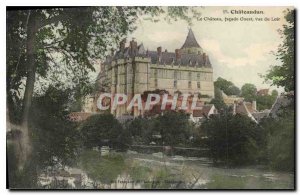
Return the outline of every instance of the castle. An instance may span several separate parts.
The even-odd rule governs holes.
[[[98,93],[108,92],[112,94],[121,93],[131,96],[135,94],[142,94],[147,91],[164,90],[170,94],[181,93],[197,95],[203,102],[209,102],[214,96],[213,69],[208,56],[197,42],[197,41],[191,28],[189,31],[185,41],[181,48],[171,52],[162,49],[162,47],[158,47],[156,51],[152,51],[146,50],[143,44],[138,44],[134,39],[130,41],[129,46],[126,48],[126,40],[121,41],[117,52],[112,52],[101,65],[101,69],[97,79]],[[125,106],[121,106],[116,110],[111,112],[116,116],[120,116],[127,113]],[[131,113],[135,116],[142,115],[141,111],[135,110]]]

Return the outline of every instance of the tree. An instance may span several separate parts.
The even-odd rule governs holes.
[[[216,116],[206,120],[201,126],[201,129],[207,133],[208,139],[208,146],[210,150],[211,157],[215,163],[225,163],[230,166],[244,165],[254,163],[264,142],[264,132],[247,116],[237,114],[235,115],[229,114],[225,114],[221,116]]]
[[[275,101],[277,97],[278,96],[269,95],[266,95],[262,96],[256,96],[257,108],[259,110],[271,109],[271,108]]]
[[[241,89],[241,96],[245,98],[246,101],[252,101],[256,99],[256,94],[257,90],[255,85],[248,83],[247,83],[243,85]]]
[[[227,80],[220,77],[218,77],[218,78],[214,83],[215,88],[219,88],[221,90],[227,95],[238,95],[236,96],[240,95],[240,89],[233,84],[232,82]]]
[[[228,95],[234,95],[239,96],[241,92],[241,91],[237,86],[233,85],[231,86],[229,86],[227,90]]]
[[[9,171],[10,188],[36,188],[37,183],[36,183],[38,174],[40,173],[50,166],[54,168],[55,166],[59,164],[63,166],[68,165],[72,165],[76,156],[78,148],[80,145],[80,140],[79,133],[76,129],[76,124],[68,120],[68,113],[67,108],[71,95],[71,91],[67,91],[59,89],[59,86],[50,86],[43,95],[35,96],[33,99],[32,106],[30,112],[32,119],[29,124],[32,131],[32,141],[33,149],[31,158],[25,163],[23,172],[20,172],[17,166],[18,160],[13,149],[14,145],[9,144],[8,149],[10,152],[10,156],[8,157],[10,170]],[[16,128],[12,133],[13,134],[19,132]]]
[[[295,30],[294,26],[295,16],[295,10],[293,9],[294,10],[287,9],[285,13],[285,18],[287,22],[288,23],[283,25],[283,30],[279,30],[279,32],[283,39],[283,44],[278,46],[278,49],[276,54],[277,58],[277,59],[281,61],[281,65],[276,65],[272,66],[270,70],[268,72],[264,77],[266,82],[271,81],[272,85],[284,87],[285,91],[294,91],[295,77],[294,66],[296,65],[295,60]]]
[[[142,143],[145,144],[149,144],[152,140],[152,131],[154,123],[155,123],[155,119],[151,118],[146,118],[138,117],[131,120],[127,121],[125,125],[126,131],[132,135],[133,139],[134,142],[138,144]]]
[[[186,144],[190,134],[191,129],[191,125],[189,121],[189,115],[183,112],[168,111],[163,113],[163,115],[158,116],[156,119],[154,127],[152,131],[152,134],[156,132],[160,134],[162,138],[161,142],[165,145],[173,146],[178,145],[184,145]]]
[[[159,7],[82,7],[78,8],[56,8],[27,10],[7,11],[7,66],[8,73],[7,77],[8,85],[7,87],[9,115],[16,119],[15,121],[21,123],[21,134],[15,144],[19,161],[18,166],[21,171],[25,162],[31,156],[32,145],[30,139],[31,132],[28,125],[31,118],[29,113],[31,108],[33,95],[36,84],[36,79],[46,78],[55,83],[57,80],[61,80],[62,72],[66,75],[73,75],[72,82],[81,86],[80,89],[83,89],[88,80],[88,72],[94,70],[92,64],[93,60],[98,59],[106,55],[110,50],[115,48],[116,44],[129,33],[136,29],[136,22],[140,15],[148,15],[155,19],[155,16],[165,13],[165,18],[169,20],[174,19],[182,19],[191,22],[191,17],[188,16],[191,10],[196,19],[200,14],[192,8],[184,7],[169,7],[166,9]],[[18,117],[14,117],[14,112],[18,112]],[[24,92],[24,98],[21,97],[20,92]],[[26,84],[22,90],[24,81]],[[18,106],[17,110],[14,106]]]
[[[295,138],[294,134],[295,130],[295,123],[294,116],[295,112],[288,107],[283,107],[285,108],[281,108],[282,111],[277,118],[272,118],[264,119],[261,124],[265,131],[268,132],[267,147],[265,152],[268,159],[268,163],[272,169],[283,171],[294,171],[294,157],[295,159],[294,152],[295,148],[294,147]]]
[[[226,108],[226,104],[225,104],[223,99],[222,92],[219,88],[215,87],[214,90],[215,97],[211,100],[210,104],[214,104],[217,110],[220,110]]]
[[[110,146],[115,147],[121,148],[129,144],[131,135],[130,136],[129,132],[125,131],[122,126],[117,119],[115,119],[113,115],[109,114],[98,114],[90,117],[85,121],[81,124],[79,128],[82,136],[84,146],[88,148],[96,147],[109,144]]]

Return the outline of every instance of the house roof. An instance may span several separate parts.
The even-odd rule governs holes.
[[[252,113],[252,116],[258,121],[260,121],[262,118],[267,117],[268,117],[269,113],[269,110],[268,112],[264,111],[265,112],[256,112]]]
[[[279,109],[282,107],[284,107],[290,104],[291,103],[291,99],[288,99],[290,98],[286,95],[281,95],[279,96],[278,96],[275,102],[272,106],[270,113],[271,118],[272,117],[276,117],[278,113],[279,112],[281,111]]]
[[[269,89],[261,89],[257,91],[257,94],[260,95],[267,95],[269,93]]]
[[[193,117],[208,117],[210,111],[213,107],[213,105],[211,104],[209,105],[204,105],[201,110],[193,110]]]
[[[245,106],[246,106],[248,111],[251,113],[255,112],[257,110],[254,110],[252,104],[254,103],[250,102],[245,102]]]
[[[236,104],[235,113],[238,114],[245,115],[251,118],[254,122],[258,123],[256,119],[254,118],[252,114],[248,109],[245,103],[246,102],[240,102]]]
[[[244,114],[249,115],[250,113],[247,108],[246,104],[243,102],[241,102],[237,104],[236,107],[236,111],[234,111],[238,114]]]

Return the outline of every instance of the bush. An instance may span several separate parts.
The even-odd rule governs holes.
[[[206,120],[201,127],[207,133],[208,137],[208,146],[210,150],[210,156],[215,164],[221,163],[225,163],[230,166],[244,165],[254,163],[258,156],[264,141],[265,137],[263,130],[259,128],[255,122],[254,122],[247,116],[236,114],[237,115],[227,114],[228,115],[218,116]]]
[[[80,131],[82,136],[84,147],[90,148],[104,145],[108,145],[117,149],[126,149],[131,142],[131,137],[130,132],[123,128],[119,122],[113,115],[109,114],[98,114],[90,117],[85,121],[83,123],[80,127]]]
[[[273,169],[283,171],[294,171],[294,143],[295,139],[294,136],[295,126],[294,115],[294,111],[291,111],[275,119],[270,119],[263,121],[262,125],[269,133],[268,140],[268,144],[267,148],[266,153],[268,157],[270,167]]]

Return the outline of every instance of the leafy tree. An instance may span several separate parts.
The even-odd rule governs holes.
[[[264,135],[262,130],[247,116],[237,114],[235,115],[229,114],[225,114],[221,116],[216,116],[206,120],[201,127],[207,133],[208,137],[208,145],[210,152],[211,157],[215,163],[225,163],[230,166],[250,164],[255,161],[264,142]]]
[[[271,108],[275,101],[277,97],[277,96],[270,95],[266,95],[264,96],[256,96],[257,105],[257,109],[260,110],[271,109]]]
[[[90,117],[79,126],[82,137],[84,146],[88,148],[90,148],[108,144],[114,147],[122,148],[126,148],[129,143],[130,145],[131,137],[130,132],[127,132],[113,115],[109,114],[98,114]]]
[[[34,97],[33,102],[31,109],[31,115],[33,118],[30,123],[30,129],[32,129],[32,137],[34,152],[33,157],[39,161],[38,165],[42,168],[49,166],[54,166],[58,162],[63,165],[70,165],[74,162],[71,160],[75,158],[80,142],[79,131],[76,129],[77,125],[69,120],[68,117],[69,112],[67,111],[67,107],[70,99],[71,93],[70,91],[64,91],[60,90],[57,86],[50,86],[44,95],[40,96]]]
[[[256,99],[256,95],[257,89],[255,85],[248,83],[247,83],[243,85],[241,89],[241,96],[245,98],[246,101],[252,101]]]
[[[214,104],[217,110],[220,110],[225,108],[226,106],[226,104],[225,104],[223,99],[222,92],[219,88],[215,87],[214,90],[215,97],[211,100],[210,104]]]
[[[67,105],[70,99],[71,91],[66,91],[59,89],[59,86],[50,86],[44,94],[39,96],[35,96],[33,100],[30,112],[32,119],[30,122],[30,126],[32,137],[33,153],[30,159],[25,164],[23,172],[19,170],[17,166],[18,160],[20,160],[13,149],[14,145],[9,145],[8,149],[10,152],[9,163],[8,163],[11,168],[10,173],[10,188],[36,188],[37,175],[43,171],[49,166],[53,167],[58,164],[65,165],[72,165],[74,162],[80,142],[79,133],[76,129],[76,124],[68,120]],[[11,131],[15,134],[18,130]]]
[[[291,108],[287,107],[280,110],[284,111],[276,118],[269,118],[264,120],[261,124],[264,129],[268,132],[268,141],[267,139],[268,146],[266,152],[269,162],[270,167],[273,169],[283,171],[294,171],[294,157],[295,159],[294,152],[295,148],[294,147],[295,138],[294,134],[295,130],[295,122],[294,118],[295,112]]]
[[[229,86],[226,92],[227,92],[228,95],[234,95],[239,96],[241,92],[241,91],[237,86],[233,85],[231,86]]]
[[[88,73],[94,70],[92,64],[95,59],[99,59],[108,54],[111,49],[115,48],[117,43],[129,33],[136,29],[136,22],[140,16],[150,16],[153,20],[157,15],[165,14],[165,19],[169,20],[178,19],[182,19],[190,23],[192,19],[188,16],[191,11],[197,20],[199,14],[194,8],[182,7],[169,7],[165,9],[161,7],[81,7],[79,8],[57,8],[26,10],[7,11],[7,92],[8,112],[10,117],[21,124],[22,135],[17,139],[16,144],[20,160],[19,169],[22,170],[24,164],[31,154],[31,146],[30,135],[28,125],[31,119],[30,112],[34,90],[37,81],[44,79],[51,83],[55,83],[71,76],[72,83],[80,85],[81,90],[86,91],[84,86],[88,83]],[[20,92],[24,92],[24,97],[21,97]]]
[[[126,127],[127,132],[131,134],[133,138],[133,141],[137,143],[142,143],[149,144],[152,140],[152,131],[155,120],[154,118],[146,118],[138,117],[126,122]]]
[[[279,32],[283,39],[283,44],[278,46],[278,49],[276,54],[277,58],[277,59],[281,61],[281,65],[276,65],[272,66],[268,73],[264,76],[266,82],[271,81],[272,85],[284,87],[285,91],[292,91],[296,88],[294,87],[295,79],[295,73],[294,66],[296,65],[295,58],[295,29],[294,25],[295,19],[295,10],[293,9],[294,10],[287,9],[285,13],[285,18],[287,22],[288,23],[283,25],[283,30],[279,30]]]
[[[220,77],[214,82],[215,89],[216,88],[217,88],[221,90],[227,95],[238,95],[236,96],[240,95],[240,89],[233,84],[232,82],[227,80]]]
[[[156,118],[154,128],[151,132],[157,132],[162,136],[162,140],[161,140],[164,145],[168,145],[172,146],[179,145],[185,145],[189,137],[189,136],[191,129],[191,125],[189,121],[189,115],[183,112],[168,111],[163,113],[164,114]]]

